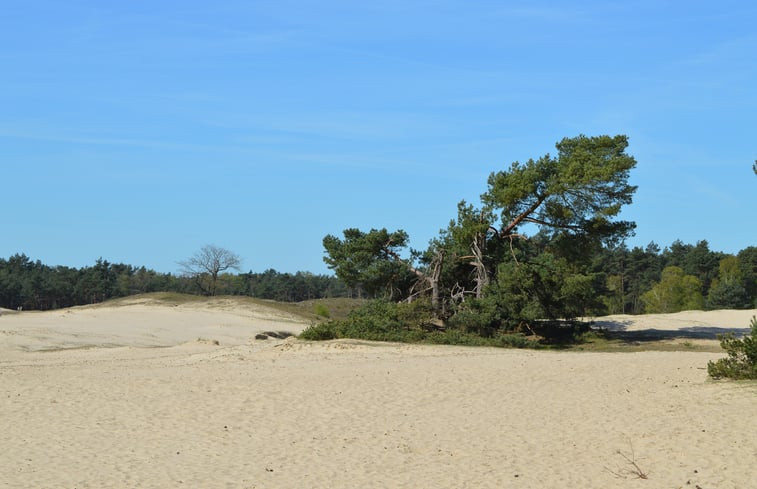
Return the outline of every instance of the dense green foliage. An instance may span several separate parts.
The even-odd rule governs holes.
[[[43,264],[39,261],[34,262],[24,254],[17,254],[5,260],[0,257],[0,306],[13,309],[19,308],[44,310],[100,302],[112,298],[147,292],[168,290],[177,291],[181,290],[181,282],[177,277],[169,274],[160,274],[154,271],[122,264],[113,264],[99,258],[93,266],[78,269],[62,266],[51,267]]]
[[[202,294],[190,278],[123,264],[113,264],[99,258],[93,266],[79,268],[45,265],[19,253],[6,259],[0,258],[0,307],[44,310],[100,302],[108,299],[142,293],[162,291]],[[661,251],[654,243],[646,248],[604,247],[593,259],[592,271],[594,279],[592,301],[586,301],[596,313],[641,313],[646,311],[641,297],[661,280],[662,269],[680,261],[671,261],[671,248],[690,250],[707,248],[707,242],[701,241],[696,246],[677,243]],[[357,283],[351,289],[337,277],[300,272],[290,274],[270,269],[260,273],[223,274],[219,276],[217,294],[240,295],[289,302],[328,297],[384,296],[380,287],[373,296]],[[702,273],[714,277],[709,290],[704,290],[705,308],[757,308],[757,247],[748,247],[734,256],[708,250],[707,254],[719,259],[706,261],[715,269],[700,268]],[[488,314],[480,314],[484,306],[468,299],[456,309],[456,314],[472,316],[470,310],[477,309],[478,323],[499,324],[505,317],[493,312],[498,301],[517,301],[519,296],[497,299],[502,293],[497,284],[489,286],[494,296],[486,299],[490,305]],[[694,272],[694,260],[687,258],[689,272]],[[528,283],[515,284],[525,294]],[[467,264],[463,277],[470,273]],[[503,277],[503,287],[509,282]]]
[[[285,302],[298,302],[312,299],[336,297],[352,297],[354,292],[347,288],[343,281],[334,276],[315,274],[309,272],[283,273],[270,269],[260,273],[249,272],[237,275],[225,276],[219,287],[219,293],[225,295],[242,295]]]
[[[556,146],[557,154],[512,164],[508,169],[491,174],[479,208],[464,201],[458,205],[458,214],[424,252],[407,251],[408,235],[403,231],[347,229],[342,240],[329,234],[324,240],[325,263],[351,287],[361,287],[370,297],[411,302],[421,297],[430,297],[431,313],[447,330],[489,338],[538,327],[606,313],[671,312],[709,307],[747,308],[755,306],[756,249],[751,247],[734,256],[711,251],[706,240],[690,246],[677,241],[663,251],[653,242],[645,248],[628,249],[624,244],[636,224],[616,219],[624,205],[630,204],[636,188],[627,182],[636,160],[625,152],[628,144],[626,136],[579,137],[562,139]],[[376,318],[324,326],[322,333],[356,334],[364,338],[372,331],[386,335],[382,328],[396,331],[386,314],[375,311]]]
[[[556,144],[558,153],[556,158],[548,154],[536,160],[530,160],[524,164],[515,161],[508,170],[491,173],[488,182],[489,189],[482,197],[482,204],[501,216],[500,236],[515,235],[522,224],[530,223],[538,226],[550,241],[559,238],[579,238],[587,244],[601,240],[611,240],[624,236],[635,227],[634,223],[613,220],[619,213],[623,205],[630,204],[636,188],[628,184],[629,173],[636,163],[633,157],[625,153],[628,144],[626,136],[609,136],[587,137],[582,135],[574,138],[566,138]]]
[[[678,312],[683,310],[702,309],[704,304],[704,299],[701,293],[701,281],[693,275],[685,275],[682,269],[676,266],[668,266],[662,272],[660,282],[656,283],[650,290],[643,294],[642,299],[645,305],[645,311],[649,313],[669,313]]]
[[[731,333],[721,336],[720,341],[721,346],[726,352],[728,356],[717,361],[712,361],[708,363],[708,372],[711,377],[716,378],[751,379],[757,379],[757,317],[753,317],[751,321],[751,333],[740,339],[737,338]]]
[[[327,340],[343,338],[362,339],[366,340],[475,346],[516,347],[521,348],[538,348],[541,344],[520,334],[508,334],[502,333],[486,337],[459,329],[438,329],[432,313],[430,302],[421,299],[412,303],[395,303],[382,300],[369,301],[351,313],[347,319],[313,324],[299,335],[299,339],[312,340]]]
[[[335,270],[340,279],[349,287],[364,292],[372,297],[383,297],[390,299],[407,296],[415,277],[405,264],[395,259],[399,253],[407,245],[408,235],[403,231],[389,232],[385,229],[378,230],[373,229],[366,233],[356,229],[348,229],[343,232],[344,240],[328,234],[322,241],[327,254],[324,260],[331,269]]]
[[[22,254],[17,254],[6,259],[0,258],[0,307],[45,310],[101,302],[109,299],[142,293],[163,291],[202,294],[195,278],[159,273],[145,268],[122,264],[114,264],[99,258],[94,266],[78,268],[45,265]],[[262,273],[219,274],[216,293],[224,295],[242,295],[274,300],[295,302],[326,297],[345,297],[350,293],[343,282],[335,277],[301,272],[292,274],[268,270]]]
[[[595,269],[606,274],[605,289],[601,291],[608,313],[631,313],[672,312],[688,309],[745,309],[757,307],[757,247],[752,246],[740,251],[736,256],[710,250],[707,241],[702,240],[694,245],[684,244],[678,241],[661,251],[654,242],[644,249],[637,247],[630,250],[624,246],[605,248],[595,259]],[[663,270],[675,267],[676,271],[663,280]]]
[[[714,309],[719,308],[723,309],[730,308],[745,308],[750,306],[749,296],[745,287],[746,283],[743,277],[742,267],[739,258],[732,256],[728,256],[719,261],[719,266],[718,277],[714,279],[709,290],[707,301],[707,306]]]

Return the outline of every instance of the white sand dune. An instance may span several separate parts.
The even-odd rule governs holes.
[[[298,334],[308,323],[304,320],[261,305],[220,298],[211,300],[185,303],[178,305],[168,305],[147,297],[131,300],[121,300],[115,305],[102,305],[78,307],[52,311],[19,313],[7,311],[0,318],[0,349],[8,349],[30,351],[82,348],[130,346],[139,347],[160,347],[173,346],[200,338],[226,345],[242,344],[259,332],[279,329]]]
[[[755,488],[757,384],[708,381],[705,365],[723,354],[691,352],[585,353],[381,344],[352,341],[309,343],[296,340],[253,341],[252,336],[261,329],[296,330],[304,323],[241,307],[201,308],[138,304],[125,307],[2,315],[0,323],[0,421],[0,488],[358,488],[567,488]],[[684,329],[694,324],[734,328],[747,327],[748,321],[727,312],[682,314],[644,323],[653,329],[671,328],[669,320],[681,318]],[[194,340],[199,336],[220,340],[220,346]],[[64,350],[79,341],[90,348]]]

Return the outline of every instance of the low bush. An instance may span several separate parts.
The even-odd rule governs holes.
[[[477,334],[465,332],[458,329],[449,329],[442,332],[437,332],[426,335],[423,342],[437,344],[469,346],[482,346],[512,348],[541,348],[539,341],[532,340],[521,334],[496,334],[492,336],[485,337]]]
[[[337,330],[334,326],[334,322],[330,321],[329,322],[317,323],[311,323],[297,338],[314,341],[325,341],[339,338],[340,337]]]
[[[498,313],[497,305],[495,301],[488,298],[482,299],[471,299],[460,305],[452,316],[448,319],[448,326],[457,330],[483,337],[492,337],[503,325]]]
[[[325,318],[330,318],[331,315],[329,310],[325,305],[320,303],[316,303],[314,306],[314,313],[318,316]]]
[[[535,334],[543,338],[543,342],[551,344],[570,344],[581,343],[591,339],[590,323],[572,320],[559,321],[561,320],[552,320],[550,321],[534,321],[530,323],[529,328]]]
[[[303,331],[299,338],[310,340],[324,340],[340,338],[350,338],[380,341],[415,342],[423,339],[423,326],[429,324],[432,318],[430,305],[426,305],[423,301],[417,301],[411,304],[403,303],[398,304],[384,301],[371,301],[351,312],[345,320],[335,320],[313,325]]]
[[[299,338],[314,341],[344,338],[411,343],[423,343],[452,345],[535,348],[540,346],[538,342],[527,338],[521,334],[508,334],[496,332],[483,336],[477,331],[472,331],[457,327],[441,328],[434,319],[429,301],[418,300],[412,303],[394,303],[382,301],[372,301],[353,311],[347,319],[328,321],[311,325],[300,334]]]
[[[753,317],[750,324],[751,332],[740,339],[736,338],[733,333],[720,336],[720,342],[721,346],[726,352],[728,356],[716,361],[709,361],[707,369],[710,376],[716,379],[721,378],[744,379],[757,379],[757,317]]]

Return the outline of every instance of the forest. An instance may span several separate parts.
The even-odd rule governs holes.
[[[591,267],[598,300],[586,304],[596,314],[671,312],[687,309],[757,308],[757,247],[748,247],[734,255],[711,250],[705,240],[692,245],[676,241],[664,249],[652,242],[644,248],[639,247],[629,248],[622,244],[614,247],[602,247],[592,259]],[[5,259],[0,257],[0,307],[13,309],[44,310],[102,302],[109,299],[150,292],[177,292],[195,294],[203,293],[190,276],[159,273],[148,269],[99,259],[91,266],[78,269],[64,266],[49,266],[20,253]],[[407,299],[414,281],[412,275],[406,277],[404,287],[395,281],[384,283],[358,277],[349,277],[349,288],[343,279],[330,275],[318,275],[306,272],[281,273],[271,269],[259,273],[220,274],[217,295],[241,295],[288,302],[334,297],[350,297]],[[384,230],[372,232],[384,236]]]
[[[20,253],[6,259],[0,258],[0,307],[12,309],[45,310],[103,302],[110,299],[149,292],[175,292],[195,294],[203,294],[193,276],[159,273],[145,268],[122,264],[114,264],[102,259],[97,259],[94,265],[80,268],[61,266],[49,266]],[[329,297],[343,297],[349,294],[342,281],[333,276],[299,272],[294,274],[282,273],[270,269],[260,273],[223,274],[219,276],[216,293],[220,295],[243,295],[272,300],[294,302]]]

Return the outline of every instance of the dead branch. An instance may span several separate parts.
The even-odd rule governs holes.
[[[513,238],[514,237],[510,236],[509,243],[509,245],[512,257],[516,264],[516,266],[519,266],[519,263],[515,255],[513,247]]]
[[[479,244],[479,240],[483,242],[482,244],[485,245],[485,236],[478,235],[472,244],[472,250],[475,258],[472,264],[475,268],[476,272],[476,297],[479,298],[483,295],[483,290],[489,283],[489,277],[483,259],[483,253]]]
[[[628,441],[630,448],[630,456],[624,453],[620,450],[616,450],[616,454],[622,457],[632,468],[624,470],[639,479],[648,479],[648,472],[643,471],[636,462],[634,448],[630,438]],[[602,466],[605,470],[619,478],[626,478],[621,472],[620,470],[614,471],[605,466]]]
[[[464,302],[466,292],[464,288],[460,284],[456,282],[452,288],[451,287],[450,296],[451,300],[457,302]]]

